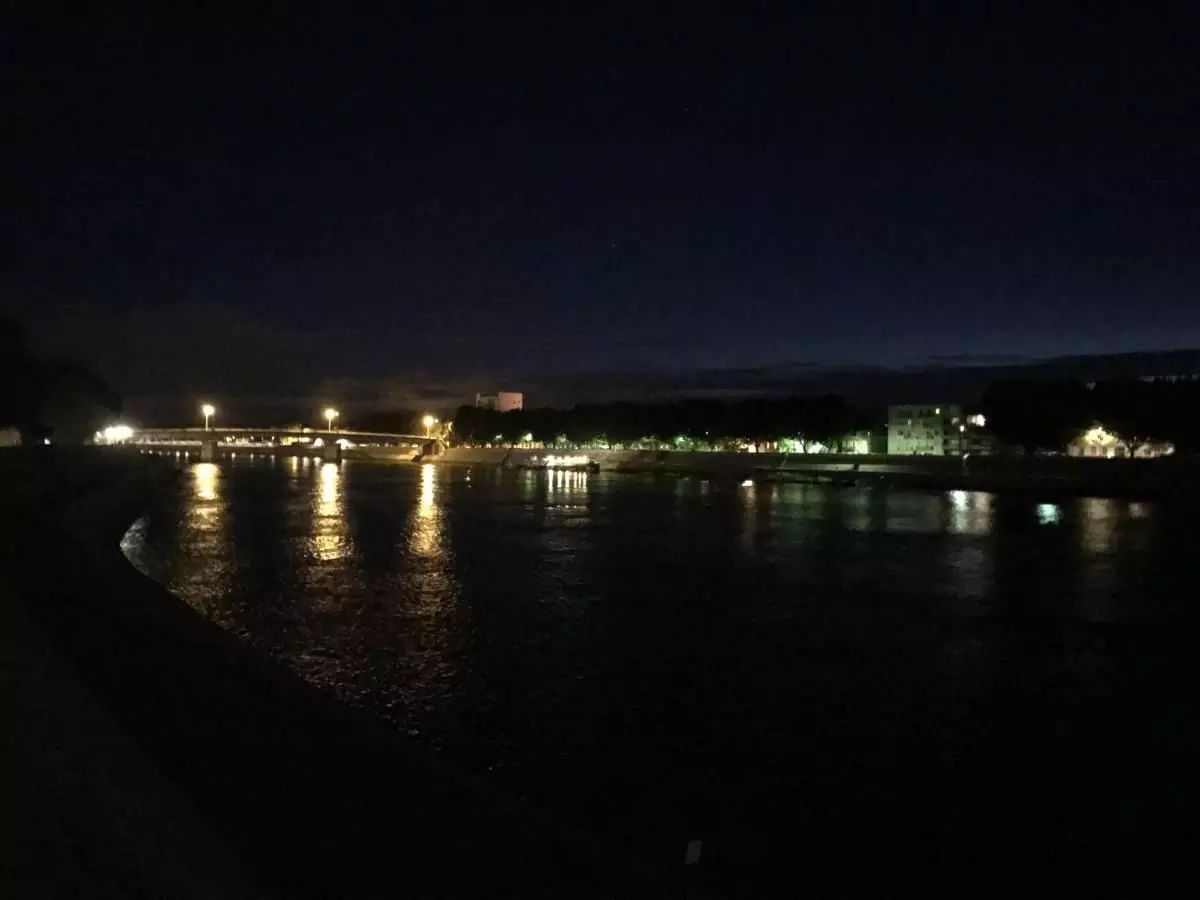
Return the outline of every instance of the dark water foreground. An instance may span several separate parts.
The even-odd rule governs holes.
[[[735,896],[1194,896],[1200,819],[1196,702],[1200,657],[1195,510],[1190,505],[797,485],[758,485],[667,476],[591,476],[241,460],[193,467],[125,539],[129,558],[226,630],[347,700],[393,722],[393,730],[652,861],[677,868],[687,839],[704,839],[702,862],[688,874]],[[430,807],[411,803],[389,808],[388,819],[420,833]],[[333,737],[307,760],[347,757]],[[244,697],[244,716],[261,716],[261,698]]]
[[[16,663],[24,673],[50,673],[66,688],[54,696],[26,678],[14,679],[42,722],[20,715],[5,719],[28,727],[5,738],[27,760],[31,743],[48,734],[46,772],[58,771],[88,808],[54,807],[27,784],[16,784],[17,803],[5,802],[15,838],[4,842],[6,886],[10,859],[24,896],[549,897],[682,897],[681,883],[434,758],[381,721],[309,686],[194,612],[131,567],[117,549],[120,537],[155,487],[169,490],[176,473],[130,473],[115,467],[90,467],[88,478],[69,478],[73,470],[32,472],[51,486],[11,492],[17,501],[5,504],[2,602],[30,620],[29,634],[6,633],[5,664]],[[68,754],[53,735],[67,735],[76,713],[99,721],[69,736]],[[155,860],[155,851],[172,844],[150,828],[176,831],[173,859]],[[56,657],[47,667],[25,650],[41,645]],[[190,854],[177,846],[190,837],[206,846]],[[76,870],[56,882],[49,862]],[[46,821],[51,808],[61,811],[62,822]],[[213,871],[187,868],[208,861]],[[61,707],[43,702],[61,696]]]

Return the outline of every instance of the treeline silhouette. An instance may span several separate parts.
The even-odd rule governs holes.
[[[862,417],[840,396],[824,395],[812,397],[765,398],[734,402],[694,399],[658,404],[623,402],[579,405],[569,409],[537,408],[503,413],[469,406],[460,407],[452,420],[454,440],[468,443],[519,442],[527,439],[548,444],[562,438],[576,445],[604,441],[619,447],[648,439],[666,444],[682,439],[692,443],[720,444],[735,441],[768,442],[787,436],[822,442],[832,441],[855,429]]]
[[[1112,381],[1087,384],[1076,381],[1039,381],[1014,379],[994,383],[985,392],[980,405],[992,433],[1004,444],[1030,451],[1040,449],[1061,450],[1084,429],[1098,424],[1127,440],[1172,442],[1179,452],[1200,452],[1200,381]]]
[[[18,322],[8,317],[0,317],[0,422],[0,427],[20,429],[24,437],[38,441],[45,437],[61,443],[82,443],[120,411],[121,399],[102,378],[81,365],[67,360],[36,358],[29,348],[24,331]]]
[[[561,439],[577,444],[607,443],[625,447],[648,439],[664,445],[686,444],[726,448],[743,442],[766,443],[788,438],[827,445],[854,432],[886,433],[886,408],[856,408],[839,395],[731,400],[690,399],[661,403],[622,402],[578,405],[570,409],[536,408],[504,413],[464,405],[454,414],[452,435],[456,442],[513,444],[528,440],[549,445]],[[993,383],[970,412],[984,412],[989,430],[1006,449],[1061,451],[1085,429],[1098,424],[1130,441],[1171,441],[1179,452],[1200,453],[1200,380],[1110,381],[1088,384],[1072,380],[1009,379]],[[101,377],[72,361],[36,358],[18,321],[0,315],[0,428],[18,428],[29,438],[51,437],[57,442],[80,442],[112,420],[121,410],[121,398]],[[410,409],[363,414],[342,422],[344,427],[380,432],[423,433],[422,414]],[[914,402],[936,403],[946,398],[910,398]]]
[[[683,441],[719,447],[745,442],[764,443],[790,438],[827,445],[852,433],[886,434],[886,408],[854,408],[843,396],[825,395],[811,397],[764,398],[733,402],[693,399],[667,403],[617,403],[580,405],[570,409],[537,408],[504,413],[468,406],[459,407],[453,419],[453,439],[465,443],[517,443],[527,440],[549,444],[561,439],[577,445],[605,441],[619,447],[650,440],[667,445]],[[1076,381],[1043,381],[1014,379],[992,383],[976,406],[967,406],[966,412],[984,412],[989,430],[1000,443],[1000,450],[1061,451],[1087,428],[1099,424],[1129,441],[1171,441],[1180,452],[1200,452],[1200,381],[1163,382],[1117,381],[1086,384]]]

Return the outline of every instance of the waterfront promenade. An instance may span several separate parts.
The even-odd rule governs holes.
[[[682,882],[547,816],[417,748],[383,722],[332,699],[238,641],[130,567],[117,543],[159,482],[176,474],[123,453],[11,453],[0,459],[0,497],[5,507],[0,599],[3,603],[5,676],[16,700],[6,730],[14,789],[5,888],[10,896],[532,897],[696,897]]]

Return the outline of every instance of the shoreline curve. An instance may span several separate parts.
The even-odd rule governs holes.
[[[565,823],[414,745],[382,720],[342,702],[241,642],[133,567],[118,543],[161,485],[178,471],[108,456],[108,468],[87,484],[65,491],[53,511],[26,509],[3,564],[13,612],[28,616],[37,639],[62,658],[86,693],[83,705],[97,708],[162,777],[141,784],[166,785],[195,810],[193,832],[211,826],[213,853],[228,861],[213,871],[229,873],[221,896],[358,897],[709,897],[699,886]],[[138,827],[149,828],[157,819],[152,815]],[[53,564],[65,553],[72,565]],[[85,742],[79,752],[96,750]]]

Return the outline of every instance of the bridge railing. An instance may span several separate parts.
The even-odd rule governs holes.
[[[185,435],[190,438],[201,440],[206,436],[216,439],[223,435],[274,436],[325,438],[371,438],[391,440],[402,440],[410,442],[422,442],[433,439],[424,435],[346,430],[341,429],[335,430],[307,428],[259,428],[236,426],[205,429],[202,425],[178,428],[150,428],[138,429],[135,433],[133,439],[163,437]]]

